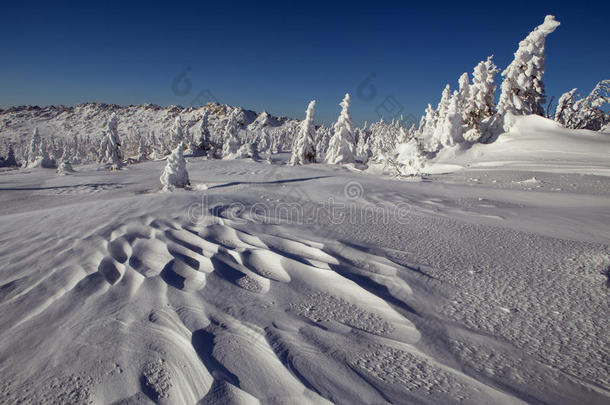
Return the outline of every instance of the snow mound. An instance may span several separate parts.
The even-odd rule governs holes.
[[[459,164],[472,167],[501,167],[505,166],[534,167],[543,170],[573,171],[610,176],[608,161],[610,157],[610,134],[585,130],[572,130],[563,128],[554,121],[535,115],[520,117],[514,117],[514,124],[509,132],[499,135],[496,141],[490,144],[475,144],[465,151],[454,151],[440,154],[435,163]]]

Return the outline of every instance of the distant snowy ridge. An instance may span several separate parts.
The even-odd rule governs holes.
[[[193,127],[201,118],[205,110],[209,110],[212,123],[226,119],[233,110],[238,110],[238,120],[243,127],[250,125],[265,125],[271,127],[278,127],[298,120],[285,117],[276,117],[263,111],[262,115],[250,110],[216,103],[210,103],[205,106],[197,107],[185,107],[174,105],[163,107],[152,104],[121,106],[115,104],[95,103],[84,103],[72,107],[64,106],[16,106],[0,111],[0,137],[16,141],[21,138],[30,138],[35,128],[38,128],[42,136],[72,137],[76,135],[80,137],[99,137],[112,113],[116,113],[122,133],[132,130],[143,132],[155,131],[157,136],[169,133],[178,115],[187,127]]]

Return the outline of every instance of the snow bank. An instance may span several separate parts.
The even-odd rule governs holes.
[[[605,133],[586,130],[572,130],[563,128],[554,121],[535,115],[527,116],[513,116],[513,125],[510,132],[500,134],[496,141],[490,144],[476,144],[464,151],[449,150],[445,153],[441,153],[433,162],[438,163],[460,164],[464,166],[483,167],[514,165],[534,166],[544,169],[584,172],[610,176],[608,161],[610,157],[610,135]]]

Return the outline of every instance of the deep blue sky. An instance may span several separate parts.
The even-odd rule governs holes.
[[[366,4],[312,1],[263,3],[263,2],[213,1],[158,3],[151,2],[4,2],[0,10],[0,32],[2,40],[2,57],[0,61],[0,106],[31,104],[43,105],[58,104],[72,105],[87,101],[127,104],[151,103],[188,105],[200,91],[207,90],[220,102],[302,119],[309,100],[317,99],[316,122],[327,123],[335,119],[340,109],[338,105],[346,90],[353,94],[353,121],[377,120],[377,106],[390,96],[403,106],[405,114],[421,115],[427,103],[436,104],[446,82],[456,88],[458,76],[492,53],[501,69],[508,65],[520,40],[549,14],[554,14],[562,24],[547,40],[547,94],[557,96],[574,87],[587,94],[600,79],[610,78],[610,31],[607,18],[610,13],[609,3],[512,1],[494,2],[423,2],[417,6],[383,0]],[[373,72],[376,95],[371,101],[357,97],[357,86]],[[187,68],[192,89],[186,96],[172,91],[172,81]],[[184,91],[184,82],[180,82],[177,89]]]

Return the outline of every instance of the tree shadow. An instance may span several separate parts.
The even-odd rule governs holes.
[[[223,184],[208,187],[208,189],[221,188],[245,184],[250,184],[254,185],[259,184],[259,185],[272,184],[280,184],[297,182],[301,182],[324,178],[333,177],[331,176],[317,176],[315,177],[309,177],[292,179],[278,180],[271,181],[265,182],[231,182]]]

